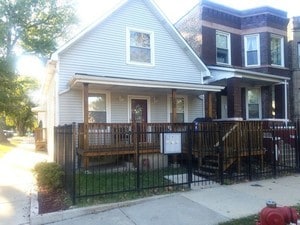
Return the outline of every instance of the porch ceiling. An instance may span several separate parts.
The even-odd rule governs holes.
[[[215,85],[201,84],[186,83],[158,81],[146,80],[141,80],[122,78],[117,78],[111,77],[90,75],[80,74],[75,74],[70,81],[69,85],[71,89],[80,89],[83,87],[82,83],[88,83],[90,89],[95,89],[101,87],[102,90],[116,92],[127,92],[134,93],[132,92],[155,93],[170,93],[170,90],[176,89],[178,94],[193,94],[198,95],[203,93],[207,91],[216,92],[220,91],[225,87]]]
[[[205,83],[210,84],[226,86],[227,84],[227,79],[234,78],[241,78],[241,86],[245,87],[250,86],[264,86],[283,83],[291,79],[287,77],[269,74],[262,73],[246,70],[230,68],[218,67],[214,66],[216,67],[210,66],[212,67],[207,67],[210,69],[212,76],[211,78],[205,81]]]

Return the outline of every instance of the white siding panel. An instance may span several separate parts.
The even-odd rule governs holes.
[[[74,122],[78,123],[82,123],[83,121],[83,105],[82,92],[77,90],[78,91],[71,91],[60,95],[59,108],[61,109],[60,111],[60,115],[59,122],[58,120],[59,125],[70,124]]]
[[[188,121],[186,122],[193,122],[194,119],[199,117],[203,117],[205,116],[204,113],[203,100],[200,99],[196,96],[190,96],[188,99],[188,108],[189,106],[188,113],[189,111],[188,117]]]
[[[167,98],[164,94],[164,96],[155,96],[155,102],[152,97],[151,101],[151,122],[154,123],[162,123],[167,122]]]
[[[60,83],[59,87],[60,91],[67,88],[66,84],[75,73],[81,73],[94,75],[118,77],[165,81],[167,80],[176,82],[201,83],[201,76],[199,71],[186,54],[172,38],[155,16],[141,1],[129,1],[129,2],[96,27],[59,56],[60,66]],[[139,66],[130,65],[126,64],[126,27],[130,27],[154,32],[155,54],[155,66],[151,67]]]
[[[123,93],[112,93],[111,98],[111,122],[114,123],[127,123],[128,121],[128,96]]]

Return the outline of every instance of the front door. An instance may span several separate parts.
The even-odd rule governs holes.
[[[143,123],[147,123],[147,100],[143,99],[132,99],[131,102],[131,110],[132,122],[137,123],[138,123],[137,126],[139,126],[138,141],[141,142],[146,142],[146,126],[143,125]]]
[[[131,108],[132,116],[131,114],[132,120],[132,122],[141,123],[147,123],[147,100],[143,99],[132,99],[131,102]]]

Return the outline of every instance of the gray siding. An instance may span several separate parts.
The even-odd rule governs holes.
[[[121,8],[78,41],[68,49],[63,52],[59,57],[60,65],[60,87],[60,91],[66,88],[67,83],[75,73],[82,73],[94,75],[105,76],[154,80],[165,81],[167,80],[176,82],[201,83],[201,77],[200,72],[185,53],[178,45],[151,11],[146,7],[142,1],[130,1],[125,6]],[[130,65],[126,64],[126,27],[141,29],[154,32],[154,36],[155,66],[151,67],[139,66]]]
[[[188,109],[189,107],[188,116],[188,121],[186,122],[192,122],[195,118],[199,117],[203,117],[205,116],[204,111],[204,105],[203,100],[201,100],[196,96],[190,96],[188,99]]]
[[[65,92],[59,95],[59,124],[83,121],[82,91],[75,90],[69,91],[68,83],[72,78],[75,73],[79,73],[100,76],[162,81],[168,81],[200,84],[202,80],[201,73],[186,53],[172,37],[153,13],[147,7],[142,1],[129,1],[125,5],[117,10],[92,30],[87,33],[80,39],[63,51],[58,57],[58,93]],[[127,27],[149,31],[154,33],[154,38],[155,66],[139,66],[126,63],[126,31]],[[128,122],[128,101],[118,102],[118,93],[111,93],[111,122]],[[160,96],[159,101],[151,104],[151,122],[167,122],[167,96]],[[189,113],[191,118],[198,114],[199,107],[190,105]],[[148,96],[152,96],[156,93],[147,93]]]

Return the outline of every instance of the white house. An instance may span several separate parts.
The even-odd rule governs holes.
[[[191,122],[198,117],[204,117],[204,93],[208,91],[213,92],[220,91],[223,87],[203,84],[203,78],[210,75],[209,71],[153,1],[149,0],[130,0],[122,2],[111,12],[90,26],[56,51],[48,63],[47,76],[43,89],[44,99],[43,105],[46,112],[43,124],[47,129],[48,144],[47,148],[50,155],[54,153],[54,126],[73,123],[130,123],[131,121],[149,123],[176,122]],[[176,111],[176,115],[171,113]]]

